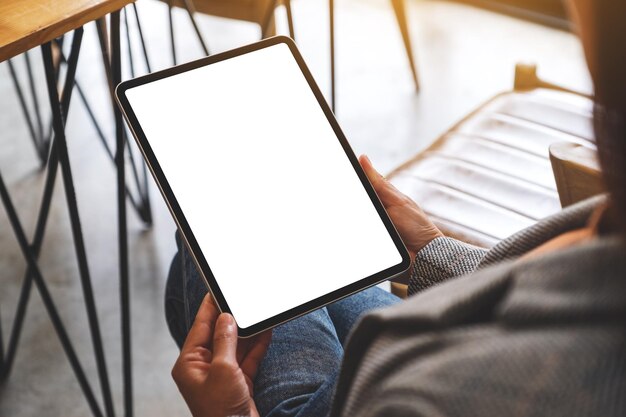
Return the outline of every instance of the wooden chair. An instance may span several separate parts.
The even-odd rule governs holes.
[[[283,4],[286,8],[288,13],[288,18],[291,22],[291,7],[290,0],[171,0],[172,7],[181,7],[192,11],[214,16],[239,20],[246,21],[258,24],[261,28],[262,37],[270,36],[275,34],[275,29],[273,15],[274,9]],[[290,25],[290,36],[293,36],[293,22]]]
[[[176,64],[176,54],[172,13],[172,7],[180,7],[186,10],[203,49],[208,56],[209,50],[194,19],[194,12],[256,23],[261,27],[261,39],[276,34],[275,27],[274,10],[283,4],[286,8],[290,37],[295,40],[295,34],[290,0],[160,0],[167,3],[169,7],[169,24],[172,49],[172,61]],[[390,0],[396,17],[406,51],[412,77],[414,81],[416,90],[419,90],[419,81],[412,47],[406,10],[405,0]],[[331,81],[331,108],[335,110],[335,26],[334,0],[329,0]]]
[[[255,23],[259,25],[261,30],[261,38],[272,36],[276,33],[275,27],[274,12],[277,7],[284,5],[286,9],[290,36],[295,39],[295,35],[290,0],[161,0],[168,4],[169,14],[169,24],[173,63],[176,64],[176,56],[175,39],[172,15],[172,9],[175,7],[183,8],[187,13],[198,37],[200,43],[206,55],[210,53],[193,15],[197,12],[214,16],[239,20]]]
[[[605,192],[605,188],[602,179],[597,153],[593,149],[577,144],[563,142],[561,143],[556,143],[550,146],[550,158],[562,207],[566,207],[598,194]]]

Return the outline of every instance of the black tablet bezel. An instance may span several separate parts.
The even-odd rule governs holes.
[[[289,37],[277,36],[259,42],[126,81],[117,86],[115,93],[116,99],[155,180],[209,290],[213,295],[221,311],[232,313],[192,232],[140,125],[126,97],[126,91],[132,88],[228,59],[282,43],[288,46],[307,82],[327,118],[358,176],[361,181],[402,258],[400,263],[371,276],[367,277],[277,315],[245,328],[238,327],[239,337],[249,337],[280,324],[379,283],[404,272],[410,267],[411,259],[400,237],[359,163],[315,81],[293,41]]]

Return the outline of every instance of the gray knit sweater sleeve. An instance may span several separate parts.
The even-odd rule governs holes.
[[[467,274],[473,272],[486,254],[487,250],[447,237],[441,237],[435,239],[425,246],[421,251],[417,253],[409,281],[408,294],[413,295],[427,288],[451,278]]]

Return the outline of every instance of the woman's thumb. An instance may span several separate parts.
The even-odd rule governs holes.
[[[359,158],[360,163],[371,184],[376,188],[377,188],[381,185],[383,177],[373,166],[373,165],[369,158],[365,155],[361,155]]]
[[[237,328],[233,316],[227,313],[222,313],[218,318],[215,327],[213,345],[213,360],[220,359],[226,362],[237,363],[236,355],[237,345]]]

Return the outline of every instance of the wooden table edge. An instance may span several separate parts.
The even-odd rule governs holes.
[[[86,24],[101,18],[113,12],[120,10],[127,5],[132,3],[136,0],[109,0],[104,1],[82,10],[78,13],[74,14],[45,27],[35,28],[25,36],[5,45],[0,46],[0,62],[3,62],[31,49],[37,47],[80,27]]]

